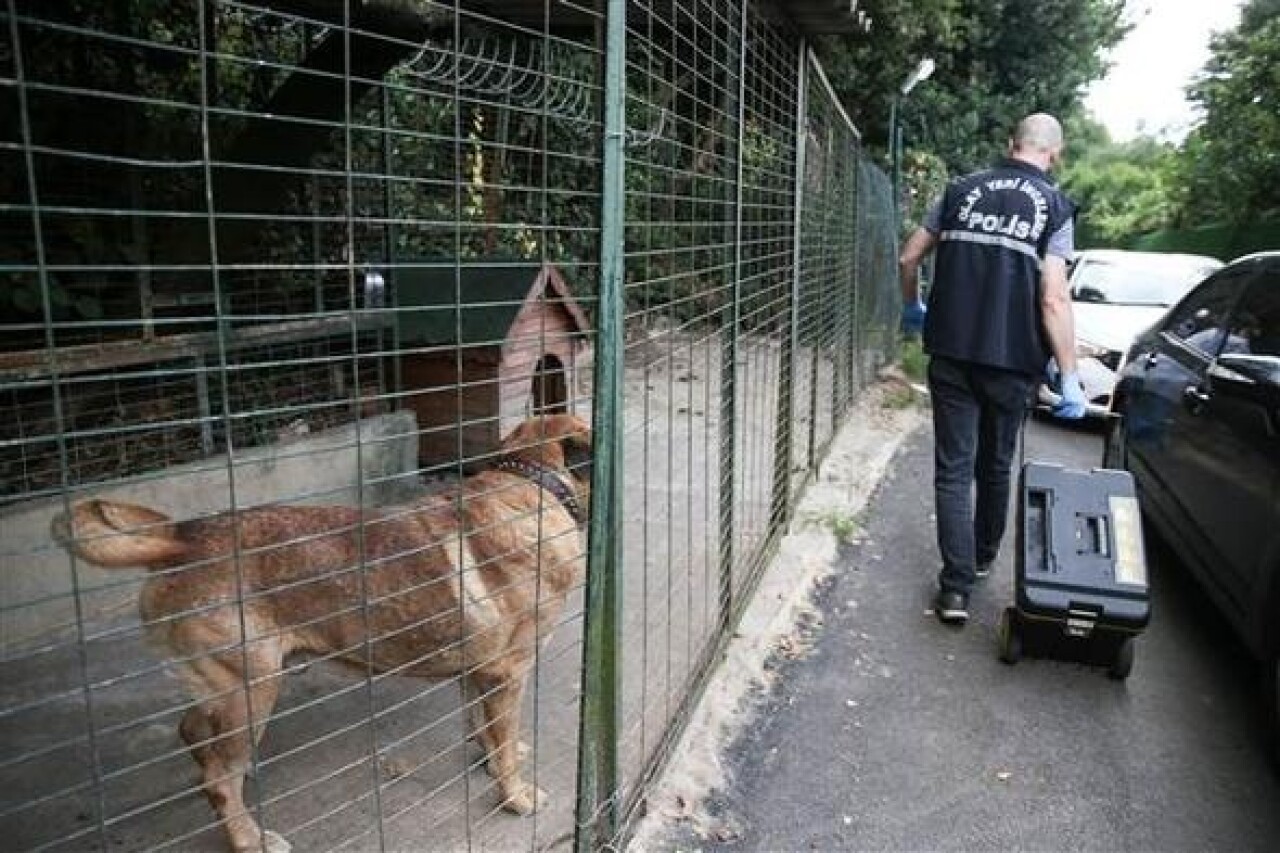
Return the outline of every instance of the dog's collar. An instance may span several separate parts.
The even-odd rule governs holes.
[[[550,492],[557,498],[579,527],[585,527],[587,523],[586,514],[573,491],[555,471],[537,464],[514,458],[505,458],[496,464],[497,468],[521,475],[543,489]]]

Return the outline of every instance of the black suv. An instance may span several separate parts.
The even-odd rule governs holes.
[[[1108,430],[1103,465],[1130,469],[1137,481],[1144,514],[1166,541],[1172,545],[1251,650],[1267,666],[1273,710],[1280,709],[1280,251],[1242,257],[1203,280],[1132,346],[1122,367],[1113,403],[1114,418]]]

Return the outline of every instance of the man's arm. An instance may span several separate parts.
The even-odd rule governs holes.
[[[1040,304],[1044,328],[1049,339],[1049,347],[1061,375],[1065,376],[1076,372],[1074,317],[1067,276],[1065,258],[1050,253],[1044,259],[1041,271],[1041,283]]]
[[[923,260],[933,249],[938,241],[936,235],[925,227],[920,227],[908,239],[900,255],[899,262],[900,281],[904,305],[915,305],[919,300],[919,267]]]
[[[1044,322],[1044,332],[1048,337],[1048,345],[1061,375],[1075,374],[1075,314],[1071,302],[1071,289],[1066,276],[1066,259],[1075,253],[1075,223],[1069,219],[1050,238],[1041,271],[1041,318]]]

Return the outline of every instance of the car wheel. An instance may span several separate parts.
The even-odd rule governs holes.
[[[999,656],[1001,661],[1010,665],[1017,664],[1022,655],[1023,646],[1016,609],[1008,606],[1002,613],[998,629],[999,643]]]
[[[1106,427],[1102,463],[1103,468],[1121,470],[1126,470],[1127,456],[1125,422],[1124,416],[1118,415],[1113,415],[1108,418]]]
[[[1133,638],[1127,638],[1120,643],[1115,656],[1108,671],[1108,676],[1113,679],[1122,681],[1128,678],[1132,671],[1135,655],[1135,642]]]

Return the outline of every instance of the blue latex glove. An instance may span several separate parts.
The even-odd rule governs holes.
[[[925,304],[917,298],[914,302],[904,304],[901,316],[901,333],[908,337],[919,337],[922,333],[926,312]]]
[[[1058,377],[1057,382],[1060,399],[1051,409],[1054,416],[1065,419],[1077,420],[1084,417],[1087,403],[1081,383],[1077,374],[1073,372]]]

